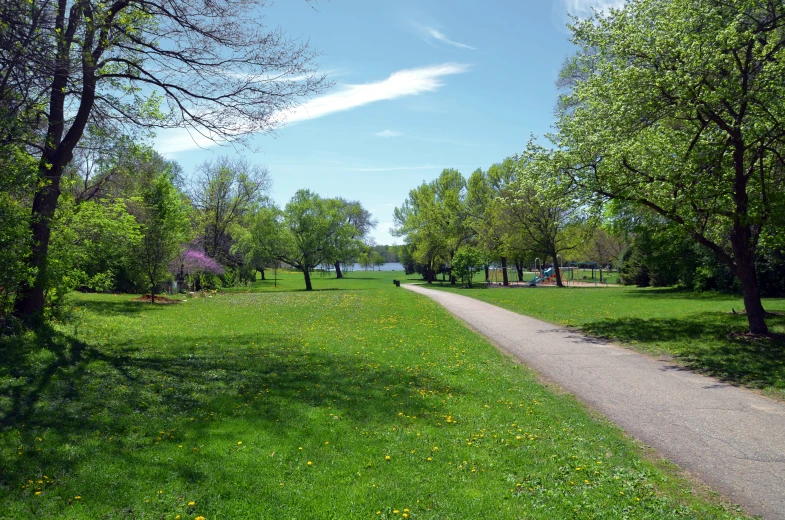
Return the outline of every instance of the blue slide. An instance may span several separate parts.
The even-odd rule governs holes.
[[[553,274],[553,268],[549,268],[542,272],[543,276],[542,277],[538,276],[535,276],[529,284],[531,286],[535,286],[535,285],[544,281]]]

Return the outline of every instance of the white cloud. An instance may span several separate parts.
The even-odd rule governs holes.
[[[391,130],[382,130],[384,131],[376,132],[374,135],[378,137],[387,138],[398,137],[403,135],[402,133],[397,131]]]
[[[430,43],[434,40],[459,48],[471,50],[476,50],[476,48],[466,44],[452,40],[443,33],[432,27],[424,26],[417,24],[413,24],[424,40]]]
[[[180,128],[159,131],[154,141],[154,149],[163,155],[168,156],[196,149],[207,149],[219,143],[220,139],[211,139],[205,135],[199,133],[192,129]]]
[[[296,108],[278,114],[281,123],[292,123],[322,117],[329,114],[359,107],[370,103],[435,91],[444,84],[440,79],[444,76],[464,73],[469,69],[469,65],[456,63],[446,63],[444,64],[398,71],[390,75],[387,79],[376,82],[351,85],[347,84],[339,88],[337,92],[318,97]]]
[[[626,0],[562,0],[568,13],[580,17],[586,17],[591,15],[594,10],[601,12],[607,12],[608,9],[613,8],[622,8]]]
[[[442,77],[464,73],[471,67],[467,64],[453,63],[445,63],[440,65],[401,70],[393,73],[386,79],[376,82],[360,84],[349,84],[338,87],[336,92],[315,98],[295,108],[280,112],[272,117],[277,124],[289,124],[318,118],[334,113],[352,109],[375,102],[395,99],[434,91],[443,86]],[[200,148],[210,148],[222,140],[213,140],[192,130],[182,129],[160,131],[155,141],[156,150],[165,155],[170,155]],[[391,133],[379,137],[394,137],[393,131],[384,131]]]
[[[382,167],[350,167],[345,169],[349,171],[364,172],[386,172],[395,171],[418,170],[439,170],[443,168],[437,165],[425,164],[427,165],[404,166]]]

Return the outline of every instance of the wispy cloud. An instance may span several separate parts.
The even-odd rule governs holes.
[[[594,10],[604,12],[611,8],[622,8],[626,0],[562,0],[568,13],[576,16],[583,17],[590,16]]]
[[[452,63],[444,64],[398,71],[392,74],[386,79],[376,82],[341,86],[336,92],[319,97],[291,110],[280,113],[278,117],[281,123],[290,123],[319,118],[337,112],[353,109],[367,104],[435,91],[443,85],[442,77],[463,73],[470,69],[468,64]]]
[[[196,149],[206,149],[220,143],[220,138],[212,139],[206,135],[201,134],[193,129],[179,128],[159,131],[154,141],[154,147],[156,151],[168,157],[184,152]]]
[[[438,41],[458,48],[472,50],[476,50],[476,48],[472,46],[450,39],[443,33],[435,28],[418,24],[413,24],[421,36],[426,42],[431,43],[434,41]]]
[[[443,86],[443,77],[463,73],[469,70],[470,65],[457,63],[445,63],[443,64],[397,71],[384,80],[361,84],[348,84],[338,87],[335,92],[315,98],[295,108],[281,112],[272,117],[277,124],[289,124],[318,118],[334,113],[348,110],[372,103],[435,91]],[[155,141],[155,147],[161,154],[170,155],[201,148],[208,148],[221,143],[221,139],[212,140],[192,130],[176,129],[161,131]],[[384,135],[376,134],[382,137],[394,137],[393,131],[385,131],[391,133]]]
[[[378,137],[385,138],[389,138],[402,136],[403,134],[400,132],[392,130],[382,130],[384,131],[376,132],[374,135]]]
[[[350,167],[345,169],[349,171],[364,172],[386,172],[397,171],[420,170],[444,169],[442,167],[430,164],[424,164],[426,165],[403,166],[381,167]]]

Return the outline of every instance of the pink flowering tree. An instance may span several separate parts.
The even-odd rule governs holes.
[[[225,268],[207,255],[204,251],[197,247],[193,246],[189,246],[178,258],[174,266],[174,270],[178,279],[187,281],[188,285],[193,288],[200,288],[208,284],[204,283],[213,276],[219,276],[225,272]]]

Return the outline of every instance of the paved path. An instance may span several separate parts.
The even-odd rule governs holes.
[[[405,288],[432,298],[501,348],[521,360],[546,378],[570,392],[644,443],[654,448],[668,459],[753,513],[768,519],[785,519],[785,405],[756,394],[607,343],[461,295],[404,284]]]

